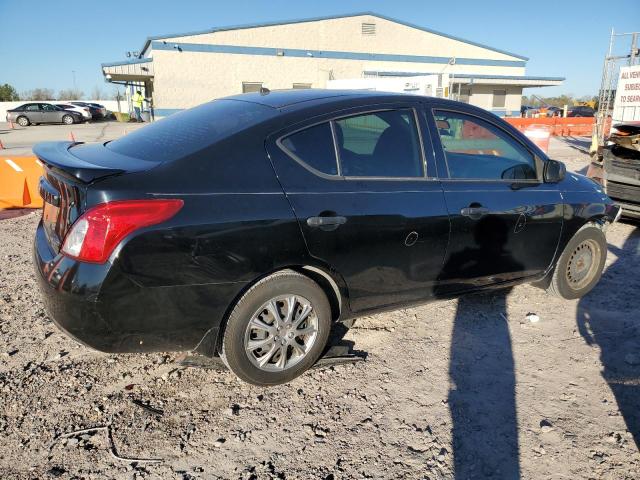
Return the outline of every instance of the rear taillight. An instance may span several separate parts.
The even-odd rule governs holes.
[[[183,201],[178,199],[154,199],[150,200],[136,200],[114,201],[98,205],[85,212],[75,223],[65,238],[62,251],[65,255],[81,261],[95,263],[105,263],[121,240],[131,233],[141,228],[161,223],[173,217],[183,206]]]

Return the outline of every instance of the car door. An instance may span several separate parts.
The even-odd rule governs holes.
[[[58,123],[62,122],[62,111],[51,104],[43,103],[45,104],[41,104],[42,118],[42,123]]]
[[[26,115],[31,123],[42,123],[42,111],[39,103],[32,103],[26,105],[24,110]]]
[[[482,287],[536,276],[546,271],[553,261],[562,228],[563,216],[562,197],[556,185],[542,183],[543,160],[501,120],[490,114],[462,106],[453,108],[447,104],[441,106],[435,105],[431,112],[430,124],[434,132],[438,164],[451,223],[451,235],[445,262],[439,280],[438,293],[446,296]]]
[[[355,312],[388,305],[407,304],[430,298],[444,257],[449,233],[449,222],[441,185],[434,177],[434,160],[430,143],[423,149],[422,138],[426,132],[424,115],[411,103],[358,108],[292,127],[268,140],[268,150],[279,178],[297,218],[310,254],[326,268],[339,274],[348,288],[350,309]]]

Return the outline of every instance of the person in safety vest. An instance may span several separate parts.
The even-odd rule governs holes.
[[[143,122],[141,115],[144,98],[139,90],[136,92],[132,98],[133,105],[136,119],[137,122]]]

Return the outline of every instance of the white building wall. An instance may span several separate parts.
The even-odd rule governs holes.
[[[516,61],[522,61],[522,59],[492,50],[408,26],[371,15],[365,15],[324,20],[231,30],[189,36],[171,37],[171,41],[215,44],[306,49],[344,51],[367,53],[371,52],[396,54],[475,58]],[[361,35],[361,23],[376,23],[376,35]]]
[[[370,61],[341,59],[286,57],[254,55],[226,54],[219,53],[157,50],[153,52],[155,74],[154,83],[154,105],[159,109],[188,108],[215,98],[242,93],[242,82],[263,82],[265,87],[272,89],[291,88],[293,83],[311,83],[313,88],[325,88],[331,74],[334,79],[361,78],[364,70],[397,71],[411,71],[428,73],[441,72],[444,67],[440,64]],[[467,73],[509,75],[522,75],[525,68],[479,66],[468,66],[463,70]],[[457,69],[449,67],[445,72],[453,72]]]
[[[522,87],[497,85],[473,85],[471,88],[471,95],[469,99],[470,104],[483,108],[490,111],[495,111],[501,113],[505,110],[515,115],[520,115],[522,91]],[[506,90],[505,107],[501,108],[493,108],[493,90]]]
[[[525,74],[524,60],[518,57],[412,27],[371,15],[349,17],[247,28],[223,30],[217,32],[164,38],[163,49],[150,47],[144,55],[153,57],[154,79],[154,105],[160,116],[176,109],[188,108],[216,98],[242,93],[242,82],[262,82],[265,87],[272,89],[291,88],[293,83],[309,83],[314,88],[325,88],[328,79],[362,78],[364,71],[436,73],[520,76]],[[187,45],[180,52],[177,48],[181,44],[220,45],[285,49],[310,50],[311,55],[302,57],[230,53],[220,53],[208,51],[190,51]],[[442,59],[457,58],[455,64],[408,61],[391,61],[331,58],[312,56],[314,52],[344,52],[435,57]],[[516,62],[504,65],[471,65],[463,63],[465,58],[489,62]],[[376,35],[362,35],[362,23],[376,24]],[[479,89],[479,101],[483,101],[484,89]]]

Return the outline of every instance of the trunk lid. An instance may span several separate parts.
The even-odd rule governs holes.
[[[86,209],[86,195],[89,188],[95,188],[93,184],[106,177],[148,170],[158,165],[158,163],[134,158],[119,154],[108,149],[102,144],[87,144],[68,142],[46,142],[35,145],[33,152],[44,165],[44,174],[40,179],[39,192],[44,201],[43,212],[43,227],[50,245],[55,252],[59,252],[65,237],[72,225]]]
[[[158,166],[157,162],[150,161],[123,155],[106,148],[104,144],[88,144],[69,142],[44,142],[36,145],[33,149],[35,155],[49,168],[67,178],[87,184],[107,176],[143,171]]]

